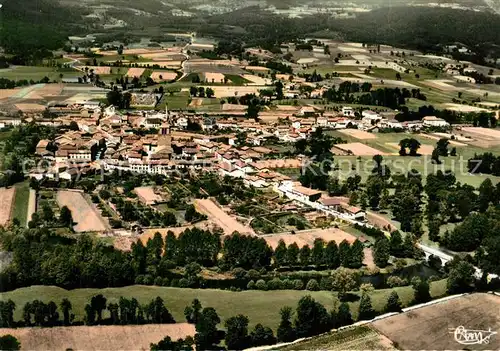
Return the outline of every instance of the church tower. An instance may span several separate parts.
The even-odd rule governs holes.
[[[169,115],[168,108],[166,105],[165,111],[167,116],[166,121],[164,121],[160,127],[159,131],[158,142],[158,146],[161,151],[161,153],[168,154],[170,159],[172,152],[173,154],[172,143],[172,138],[170,132],[170,120]]]

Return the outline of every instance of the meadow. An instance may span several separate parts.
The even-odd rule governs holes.
[[[264,324],[276,330],[280,320],[279,310],[284,306],[295,308],[301,297],[310,295],[330,310],[339,304],[336,292],[321,291],[317,292],[309,291],[282,290],[268,291],[251,291],[233,292],[224,290],[204,289],[193,289],[135,285],[119,288],[91,289],[83,289],[67,290],[52,286],[32,286],[0,294],[0,300],[12,299],[16,304],[15,319],[22,319],[22,308],[26,302],[37,299],[47,302],[52,300],[58,304],[65,298],[70,299],[76,319],[83,319],[84,313],[84,306],[89,302],[91,297],[97,294],[102,294],[111,302],[117,302],[121,296],[128,298],[134,297],[142,304],[148,303],[152,299],[158,296],[162,297],[168,309],[173,315],[177,322],[185,322],[184,308],[191,303],[193,299],[198,298],[204,307],[214,307],[223,321],[230,317],[240,313],[249,316],[251,326],[260,323]],[[372,302],[375,309],[381,311],[384,307],[392,289],[371,291]],[[413,298],[413,290],[411,286],[394,288],[398,293],[403,304],[407,305]],[[431,282],[431,293],[434,298],[444,295],[446,291],[446,280]],[[350,302],[352,314],[356,317],[359,301]]]
[[[28,209],[29,197],[30,190],[28,182],[25,182],[16,184],[16,189],[14,203],[13,213],[12,218],[17,218],[23,227],[26,224],[27,220],[27,213]]]

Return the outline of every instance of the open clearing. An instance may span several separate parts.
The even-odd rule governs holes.
[[[276,348],[275,350],[285,351],[300,350],[336,350],[340,351],[347,350],[396,350],[391,341],[387,338],[368,326],[361,326],[357,327],[349,328],[337,332],[333,332],[287,346]]]
[[[295,242],[300,247],[307,245],[312,246],[316,238],[320,238],[327,242],[334,240],[339,245],[343,240],[347,240],[350,244],[358,238],[337,228],[329,228],[327,229],[315,229],[297,232],[296,234],[271,234],[262,236],[273,249],[277,247],[280,240],[282,240],[288,245],[289,245]]]
[[[282,240],[287,244],[287,246],[295,242],[299,248],[308,245],[312,247],[315,239],[319,238],[324,240],[325,242],[334,241],[339,245],[344,239],[350,243],[352,243],[358,238],[353,235],[336,228],[328,228],[326,229],[314,229],[297,232],[296,234],[283,233],[281,234],[271,234],[262,236],[270,246],[274,249],[278,246],[279,241]],[[363,263],[369,267],[375,267],[371,250],[372,249],[364,248],[365,258]]]
[[[209,219],[213,221],[216,225],[223,229],[224,233],[227,235],[231,235],[235,230],[241,234],[245,234],[256,235],[252,228],[245,226],[229,215],[225,212],[210,199],[196,199],[195,204],[196,210],[203,214],[207,215]]]
[[[375,328],[395,343],[399,349],[416,350],[432,349],[439,350],[463,349],[463,346],[455,341],[453,333],[457,327],[462,326],[470,330],[498,331],[500,327],[500,297],[492,294],[485,294],[481,293],[464,296],[397,315],[372,323]],[[492,335],[488,343],[474,345],[473,349],[485,349],[496,350],[500,349],[500,336]],[[487,333],[483,333],[484,338]]]
[[[0,335],[10,334],[16,337],[20,342],[24,350],[66,350],[70,349],[79,350],[149,350],[151,343],[156,343],[168,335],[174,340],[190,336],[194,336],[195,332],[194,325],[186,323],[179,323],[177,324],[160,324],[138,325],[110,326],[84,326],[41,328],[19,328],[15,329],[5,328],[0,328]]]
[[[75,223],[74,230],[77,232],[106,231],[103,218],[97,212],[89,203],[81,192],[69,191],[58,191],[57,196],[57,201],[60,207],[67,206],[71,211]]]
[[[14,202],[15,194],[15,190],[14,186],[9,188],[0,188],[0,202],[2,205],[0,211],[0,226],[6,225],[9,221],[11,216],[12,210],[12,206]]]
[[[146,187],[138,187],[134,189],[134,191],[138,196],[141,201],[142,202],[148,205],[163,201],[162,197],[154,192],[154,188],[152,187],[144,186]]]
[[[377,136],[371,133],[364,131],[363,131],[356,129],[343,129],[337,131],[341,133],[362,140],[366,140],[375,139],[378,137]]]
[[[79,69],[81,71],[85,71],[85,67],[86,69],[87,67],[89,72],[93,70],[94,74],[103,75],[112,73],[111,72],[111,67],[101,66],[79,66],[75,68]]]
[[[150,77],[154,80],[152,81],[171,81],[176,79],[177,78],[177,74],[176,72],[162,71],[153,71]]]
[[[478,135],[496,139],[500,140],[500,130],[496,129],[485,128],[477,127],[464,127],[460,130],[470,133],[476,134]]]
[[[22,318],[22,307],[25,303],[36,299],[46,302],[53,301],[59,304],[63,298],[68,298],[72,303],[76,319],[80,320],[85,316],[84,308],[92,296],[102,293],[111,302],[118,302],[120,297],[130,298],[135,297],[141,305],[148,303],[159,295],[177,322],[185,321],[184,308],[191,303],[194,298],[198,298],[204,307],[214,307],[222,320],[221,327],[225,320],[235,315],[235,311],[249,317],[251,328],[257,323],[261,323],[272,328],[276,331],[280,321],[279,310],[284,306],[290,306],[295,309],[297,303],[301,297],[309,295],[325,306],[327,310],[331,310],[338,301],[336,292],[324,291],[308,291],[288,290],[258,291],[254,290],[237,292],[233,292],[226,290],[176,288],[152,286],[135,285],[119,288],[91,289],[81,289],[67,290],[52,286],[32,286],[0,294],[0,299],[4,301],[12,299],[17,307],[13,314],[16,320]],[[374,309],[382,310],[392,289],[374,290],[370,295]],[[395,288],[403,304],[408,304],[413,298],[413,290],[411,286]],[[442,296],[446,290],[446,280],[431,282],[431,293],[433,297]],[[356,319],[359,301],[350,302],[352,314]],[[105,311],[102,316],[107,319],[109,312]]]
[[[244,74],[243,73],[242,78],[251,82],[251,83],[248,84],[263,85],[265,85],[270,83],[270,80],[268,79],[262,78],[256,75]]]
[[[204,79],[204,81],[210,83],[224,83],[225,78],[224,74],[215,72],[205,72],[203,73]]]
[[[144,73],[145,69],[146,68],[129,68],[126,74],[127,77],[131,77],[131,78],[135,77],[140,78],[143,73]]]
[[[453,103],[447,103],[443,105],[449,110],[460,112],[488,112],[488,110],[486,109],[473,106],[459,104]]]
[[[204,88],[211,88],[214,92],[214,96],[218,98],[229,97],[242,96],[248,94],[254,94],[258,95],[259,91],[267,87],[251,86],[208,86]]]
[[[357,142],[353,143],[341,144],[334,145],[333,150],[331,150],[335,153],[337,149],[347,154],[358,156],[365,156],[384,155],[385,153],[381,151],[364,144]]]
[[[433,149],[434,151],[434,145],[422,144],[421,145],[417,152],[421,155],[432,155]],[[399,150],[400,148],[399,144],[397,143],[385,143],[396,150]]]

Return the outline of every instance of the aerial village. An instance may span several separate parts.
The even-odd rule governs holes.
[[[372,162],[377,158],[409,160],[407,155],[422,156],[421,169],[435,163],[434,145],[443,138],[450,147],[450,155],[467,157],[484,147],[500,145],[499,132],[481,127],[498,117],[498,95],[495,83],[476,89],[474,77],[482,77],[484,67],[455,62],[450,59],[389,47],[311,39],[305,42],[285,44],[280,55],[257,48],[248,48],[241,59],[227,57],[205,58],[215,53],[218,44],[190,34],[179,34],[175,42],[160,48],[105,47],[84,49],[74,48],[48,67],[48,76],[35,85],[2,90],[0,128],[7,130],[27,124],[57,130],[47,138],[39,137],[29,165],[23,168],[26,177],[37,183],[16,215],[16,195],[4,196],[11,204],[2,221],[6,224],[15,217],[27,225],[35,225],[43,208],[49,206],[54,214],[67,204],[76,218],[73,230],[114,238],[117,246],[123,240],[125,250],[140,236],[196,225],[199,220],[211,227],[221,228],[227,236],[236,231],[247,234],[295,236],[288,241],[296,241],[305,229],[303,242],[311,245],[318,235],[327,240],[347,237],[367,239],[354,225],[391,231],[401,225],[386,212],[369,210],[355,189],[334,191],[328,185],[333,177],[346,184],[359,177],[358,184],[369,176],[353,166],[358,161]],[[230,179],[259,194],[253,204],[227,204],[227,199],[188,189],[198,176],[205,177],[215,175],[222,183]],[[324,139],[335,164],[318,184],[303,178],[314,159],[311,143]],[[128,218],[123,213],[124,201],[154,217],[175,214],[176,219],[164,222],[139,216]],[[5,71],[13,77],[33,75],[25,66]],[[185,220],[186,205],[202,216]],[[242,208],[255,206],[255,202],[263,202],[261,214]],[[133,186],[123,184],[130,174],[139,179]],[[340,227],[355,234],[332,235]],[[106,176],[111,174],[123,182],[109,183]],[[157,180],[159,176],[171,183],[170,189]],[[282,236],[265,238],[276,245]],[[172,197],[184,202],[182,206],[174,207]],[[480,177],[469,177],[475,183],[482,181]],[[411,141],[417,144],[412,154]]]

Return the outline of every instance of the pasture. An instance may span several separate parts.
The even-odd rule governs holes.
[[[285,306],[296,307],[298,301],[304,296],[309,295],[321,303],[329,310],[339,303],[336,292],[320,291],[319,292],[291,290],[257,291],[253,290],[238,292],[233,292],[225,290],[176,288],[152,286],[135,285],[119,288],[91,289],[81,289],[67,290],[52,286],[31,286],[0,294],[0,299],[5,300],[12,299],[17,307],[14,313],[14,319],[22,319],[22,308],[25,303],[37,299],[46,302],[53,301],[59,304],[63,298],[67,298],[72,302],[75,318],[81,320],[84,316],[84,307],[95,294],[103,294],[111,302],[118,302],[120,296],[127,298],[135,297],[141,305],[147,303],[157,296],[161,297],[177,322],[185,321],[184,308],[192,303],[193,299],[198,298],[204,307],[214,307],[222,320],[221,327],[226,319],[240,313],[249,317],[251,327],[260,322],[276,330],[280,321],[279,310]],[[377,310],[382,310],[392,289],[374,290],[371,294],[373,307]],[[413,287],[399,287],[394,289],[398,293],[403,304],[408,304],[413,298]],[[431,293],[433,297],[444,296],[446,289],[446,280],[431,282]],[[359,304],[359,300],[350,303],[352,314],[356,318]],[[108,312],[103,313],[103,318],[108,318]]]
[[[16,184],[15,196],[14,201],[14,206],[12,214],[12,218],[16,218],[23,226],[27,221],[28,209],[29,199],[29,195],[30,191],[28,182],[25,182]]]

